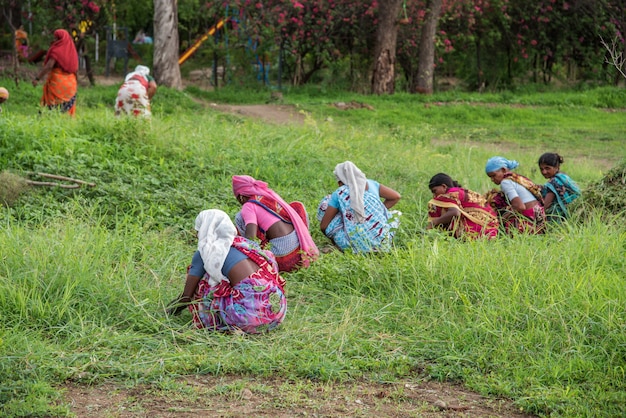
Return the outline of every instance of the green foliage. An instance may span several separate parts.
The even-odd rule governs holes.
[[[547,91],[534,86],[514,93],[475,95],[451,92],[425,97],[403,94],[375,97],[342,92],[326,86],[284,90],[284,102],[294,104],[306,117],[303,125],[272,125],[235,115],[222,114],[205,105],[212,102],[263,103],[270,90],[253,91],[232,86],[209,93],[191,87],[182,93],[161,87],[154,98],[152,121],[114,118],[112,108],[117,86],[82,88],[76,118],[45,112],[36,117],[38,92],[23,84],[13,89],[0,120],[0,169],[25,177],[32,172],[48,172],[95,182],[97,187],[72,190],[34,188],[0,211],[0,414],[12,416],[64,416],[71,412],[58,387],[63,382],[90,384],[107,381],[144,382],[159,388],[176,390],[175,377],[187,374],[274,376],[277,372],[289,379],[407,381],[427,378],[459,382],[487,396],[511,398],[527,412],[555,416],[619,416],[624,414],[626,380],[624,376],[626,297],[624,288],[626,235],[622,219],[602,208],[587,206],[569,223],[555,228],[546,236],[503,238],[490,242],[458,242],[434,231],[424,231],[429,177],[439,171],[448,172],[465,186],[483,193],[493,186],[484,174],[484,161],[495,153],[519,160],[521,173],[541,182],[535,161],[540,154],[551,149],[565,156],[567,173],[585,188],[584,201],[612,165],[625,158],[623,114],[603,109],[604,105],[624,106],[620,90],[586,88],[575,92]],[[392,253],[367,256],[329,252],[307,269],[286,275],[290,313],[278,331],[257,337],[217,334],[189,328],[189,313],[169,319],[163,306],[179,292],[195,242],[189,231],[198,212],[215,206],[232,215],[240,208],[230,191],[232,174],[248,174],[266,181],[287,200],[301,200],[310,211],[313,237],[320,247],[328,244],[314,217],[318,201],[337,186],[332,171],[336,163],[351,159],[370,177],[398,190],[403,196],[397,208],[404,213]],[[366,103],[373,108],[339,110],[338,101]],[[224,386],[221,393],[237,393],[237,387]]]

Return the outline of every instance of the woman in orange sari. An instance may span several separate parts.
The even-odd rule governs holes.
[[[495,212],[489,205],[484,197],[480,194],[464,188],[447,174],[439,173],[432,177],[429,183],[429,187],[434,196],[428,203],[429,212],[427,229],[435,228],[441,228],[450,232],[457,238],[466,238],[473,239],[482,237],[491,238],[497,237],[499,225],[499,221]]]
[[[73,116],[75,111],[77,88],[78,55],[72,38],[66,30],[58,29],[54,32],[55,39],[48,50],[44,62],[44,66],[39,72],[32,82],[33,86],[37,86],[40,79],[47,75],[46,81],[43,87],[43,95],[40,103],[50,109],[57,109],[63,113],[67,113]]]

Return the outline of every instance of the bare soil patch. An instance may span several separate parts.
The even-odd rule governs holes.
[[[305,120],[305,114],[297,110],[296,107],[288,105],[265,104],[255,105],[231,105],[211,103],[207,107],[219,111],[243,116],[262,120],[266,122],[278,124],[291,124],[289,123],[302,124]]]
[[[194,417],[202,416],[221,417],[295,417],[302,416],[325,417],[487,417],[501,417],[522,418],[532,416],[524,414],[508,400],[486,398],[456,385],[431,382],[382,384],[363,382],[347,384],[336,384],[312,382],[294,382],[278,379],[260,379],[237,377],[190,376],[179,380],[180,389],[165,391],[153,386],[144,385],[128,388],[112,383],[95,386],[69,384],[65,386],[65,400],[71,404],[71,411],[79,417]]]

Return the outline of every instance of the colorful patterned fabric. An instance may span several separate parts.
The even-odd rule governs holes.
[[[147,82],[132,77],[129,81],[124,82],[118,91],[115,107],[115,116],[119,116],[123,114],[139,117],[151,118],[151,105],[147,90]]]
[[[48,75],[47,79],[43,87],[43,95],[40,103],[50,109],[57,109],[64,113],[74,116],[75,112],[77,89],[77,79],[75,73],[68,73],[55,66]]]
[[[521,185],[531,192],[540,203],[520,213],[513,209],[502,191],[494,190],[487,193],[486,200],[498,215],[501,225],[508,234],[516,229],[519,233],[536,234],[540,234],[544,232],[546,219],[543,204],[543,199],[541,195],[541,186],[535,184],[530,179],[513,172],[507,172],[503,178],[512,180]]]
[[[346,184],[337,189],[339,196],[339,205],[338,212],[329,224],[324,233],[342,250],[350,249],[356,253],[379,251],[387,251],[391,249],[392,241],[399,223],[398,219],[384,206],[379,197],[372,193],[364,193],[365,220],[361,223],[356,222],[355,216],[351,207],[349,189]],[[317,218],[321,221],[328,206],[331,195],[327,195],[318,205]]]
[[[429,212],[429,221],[443,215],[448,208],[456,208],[460,211],[461,215],[458,219],[454,219],[448,226],[448,230],[456,234],[458,231],[461,236],[472,239],[483,237],[494,238],[498,235],[499,222],[496,213],[483,196],[473,191],[457,187],[453,187],[448,189],[446,193],[437,196],[428,202]]]
[[[261,247],[270,250],[275,256],[279,267],[279,271],[284,272],[291,272],[303,266],[302,259],[303,252],[301,248],[296,230],[285,236],[276,238],[269,240],[262,229],[257,227],[257,237],[261,242]],[[247,202],[255,204],[273,214],[285,222],[292,224],[290,216],[279,203],[268,197],[258,195],[252,197]],[[292,202],[288,204],[302,220],[308,228],[309,224],[308,215],[304,206],[301,202]],[[239,212],[235,217],[235,224],[240,235],[245,235],[245,222]]]
[[[566,206],[569,204],[581,195],[581,191],[577,184],[567,175],[559,172],[544,185],[541,192],[544,199],[548,192],[554,193],[555,197],[546,212],[548,220],[557,221],[568,218],[569,216],[569,212]]]
[[[227,331],[240,330],[244,332],[254,334],[269,331],[277,327],[284,319],[287,309],[287,303],[284,291],[285,282],[278,272],[278,267],[272,253],[261,249],[257,244],[242,237],[237,236],[234,241],[232,246],[243,253],[260,266],[260,269],[234,286],[224,280],[216,285],[211,285],[207,274],[200,280],[194,296],[195,303],[189,304],[189,309],[193,317],[195,327],[218,331]]]
[[[296,207],[286,202],[274,191],[268,187],[267,183],[246,175],[234,175],[232,178],[232,186],[234,195],[237,196],[257,197],[262,196],[270,199],[282,208],[289,216],[287,219],[292,223],[297,233],[301,248],[303,253],[302,264],[304,267],[308,267],[312,261],[316,260],[319,255],[319,251],[316,246],[310,234],[308,224],[305,219],[301,219],[302,215],[298,212]]]
[[[275,256],[278,266],[280,272],[290,272],[302,267],[302,253],[296,231],[294,230],[288,235],[268,240],[264,232],[257,228],[257,238],[261,241],[261,248],[271,251]],[[245,237],[245,222],[239,211],[235,216],[235,224],[240,235]]]

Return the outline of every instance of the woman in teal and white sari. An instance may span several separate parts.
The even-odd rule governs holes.
[[[544,177],[549,180],[542,188],[542,193],[546,215],[548,220],[558,222],[569,217],[569,212],[567,206],[581,195],[581,191],[577,184],[565,173],[560,172],[560,166],[564,160],[559,154],[553,153],[544,153],[539,159],[538,164],[541,172]]]
[[[367,179],[363,173],[349,160],[336,166],[334,171],[339,187],[331,195],[327,195],[319,204],[317,216],[322,231],[341,250],[351,249],[355,253],[389,250],[399,222],[397,217],[400,213],[396,211],[388,211],[402,198],[398,192],[371,179]]]

